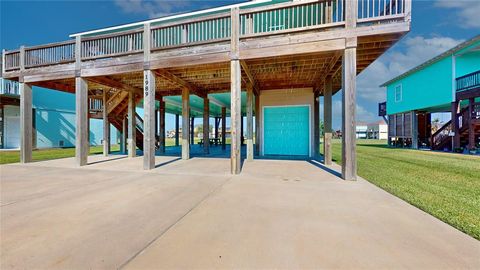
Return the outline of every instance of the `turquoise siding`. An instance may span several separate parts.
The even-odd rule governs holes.
[[[290,106],[286,107],[264,107],[264,155],[296,155],[305,156],[309,155],[309,147],[310,143],[309,110],[309,106]]]
[[[387,86],[387,114],[393,114],[405,112],[413,110],[424,110],[433,112],[440,111],[450,111],[450,103],[454,100],[452,88],[453,75],[452,71],[453,63],[453,56],[449,55],[440,60],[429,65],[403,78],[391,83]],[[480,45],[480,41],[477,41],[462,49],[455,52],[455,78],[480,70],[480,51],[471,50]],[[402,88],[402,100],[396,103],[395,96],[395,89],[400,84]]]
[[[456,57],[456,77],[460,77],[473,72],[480,70],[480,51],[472,51],[474,52],[469,52],[462,55]]]
[[[36,144],[38,148],[44,148],[61,147],[60,142],[63,141],[63,147],[75,147],[75,97],[73,94],[35,87],[33,89],[33,107],[35,110],[35,119],[36,135],[37,139]],[[101,145],[103,137],[103,121],[98,119],[90,119],[90,141],[91,145]],[[117,130],[111,125],[111,143],[117,143]]]
[[[452,102],[452,57],[447,57],[408,76],[394,82],[387,86],[387,114],[393,114],[415,110],[439,106],[448,103]],[[401,84],[402,90],[402,100],[398,102],[395,101],[395,87]]]

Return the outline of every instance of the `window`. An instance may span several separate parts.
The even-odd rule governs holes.
[[[402,86],[401,84],[396,86],[395,87],[395,102],[401,102],[402,100]]]

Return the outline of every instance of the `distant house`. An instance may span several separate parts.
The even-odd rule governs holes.
[[[480,35],[467,41],[390,80],[382,85],[386,87],[387,95],[387,102],[379,105],[379,115],[388,117],[389,131],[389,144],[398,145],[416,148],[420,146],[438,150],[443,150],[455,148],[463,148],[474,149],[480,146]],[[436,130],[432,130],[432,113],[443,113],[450,113],[452,119]]]
[[[35,87],[32,92],[33,94],[32,115],[33,139],[33,148],[39,148],[72,147],[75,145],[75,98],[73,94],[49,90]],[[0,78],[0,149],[16,149],[20,147],[20,96],[18,82]],[[90,145],[98,145],[102,144],[103,134],[103,124],[102,120],[96,119],[90,119]],[[117,141],[117,134],[113,127],[111,127],[111,142]]]
[[[388,139],[388,126],[385,121],[381,120],[381,121],[370,123],[358,122],[356,128],[356,138],[359,139],[373,139],[384,140]]]

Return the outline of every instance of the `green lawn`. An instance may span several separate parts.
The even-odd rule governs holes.
[[[55,159],[61,158],[74,157],[75,155],[75,148],[56,148],[52,149],[46,149],[34,150],[32,153],[32,157],[33,161],[39,161]],[[2,151],[0,154],[0,164],[15,163],[20,161],[19,151]],[[90,154],[101,154],[103,151],[103,146],[90,146]],[[112,145],[111,150],[112,152],[119,151],[119,145]]]
[[[390,193],[429,213],[434,216],[475,238],[480,240],[480,157],[474,156],[405,149],[397,149],[389,148],[384,141],[358,140],[357,148],[358,175]],[[341,163],[341,143],[338,139],[333,141],[333,158],[337,163]]]

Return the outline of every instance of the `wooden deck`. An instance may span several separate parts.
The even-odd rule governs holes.
[[[360,73],[410,30],[411,0],[361,0],[355,1],[308,0],[241,8],[235,8],[201,16],[189,16],[175,20],[147,23],[123,31],[75,36],[75,40],[17,49],[3,52],[3,77],[32,85],[74,93],[79,90],[78,79],[84,80],[88,89],[88,99],[106,104],[110,121],[122,131],[121,122],[129,112],[129,94],[137,102],[147,96],[147,83],[154,82],[153,95],[158,101],[167,96],[186,96],[193,94],[206,99],[209,93],[232,92],[232,99],[239,97],[235,89],[244,90],[250,86],[254,95],[272,89],[312,88],[316,96],[323,95],[327,86],[335,93],[342,88],[342,77],[354,93],[345,102],[354,102],[355,79],[346,75],[352,73]],[[237,103],[231,102],[232,130],[236,122]],[[348,125],[354,124],[354,114],[347,114]],[[153,72],[153,77],[148,77],[146,71]],[[237,60],[239,80],[234,79],[237,75]],[[188,112],[184,110],[184,117],[189,117]],[[106,98],[101,94],[107,90]],[[232,145],[236,147],[234,138]]]
[[[303,87],[314,87],[322,91],[322,82],[328,74],[333,77],[334,91],[341,88],[341,57],[348,37],[358,37],[357,54],[357,73],[362,71],[410,30],[409,10],[405,10],[405,0],[389,1],[383,6],[383,1],[358,1],[361,9],[361,3],[377,3],[376,11],[368,11],[369,17],[359,15],[355,29],[346,29],[344,16],[334,13],[342,10],[342,1],[312,1],[294,2],[240,10],[241,29],[238,58],[243,62],[242,80],[247,82],[250,76],[255,79],[257,88],[262,90]],[[228,27],[231,23],[230,12],[172,22],[150,27],[151,40],[150,58],[145,62],[143,40],[144,28],[88,37],[80,37],[81,55],[80,75],[89,80],[89,89],[110,87],[135,90],[141,94],[143,86],[143,71],[145,66],[157,71],[157,96],[180,95],[183,87],[187,85],[195,89],[194,93],[204,97],[205,93],[230,91],[230,32]],[[70,41],[30,47],[4,52],[4,78],[23,81],[35,85],[74,93],[75,86],[74,79],[76,74],[75,39]],[[301,21],[291,21],[299,16],[305,16]],[[389,13],[390,3],[395,7]],[[323,13],[319,10],[327,10],[330,14]]]

